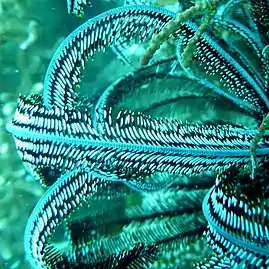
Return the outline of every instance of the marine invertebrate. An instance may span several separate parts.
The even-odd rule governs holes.
[[[261,166],[257,171],[254,182],[248,173],[230,169],[217,177],[216,184],[207,194],[203,202],[203,211],[208,223],[207,238],[214,252],[218,254],[218,262],[222,263],[224,258],[231,268],[267,268],[269,264],[269,230],[268,207],[268,173],[267,166]]]
[[[150,45],[141,59],[141,64],[144,65],[148,64],[150,60],[153,56],[155,52],[159,49],[161,44],[167,39],[168,39],[170,35],[176,32],[181,24],[185,21],[196,17],[201,15],[205,13],[201,25],[197,30],[195,34],[188,40],[188,45],[184,52],[183,57],[184,61],[181,63],[186,66],[187,66],[191,58],[190,54],[192,53],[195,46],[201,36],[206,30],[212,18],[216,13],[218,6],[222,4],[226,0],[202,0],[200,1],[196,1],[195,4],[186,10],[178,14],[175,19],[170,21],[152,40]]]
[[[161,186],[153,180],[157,173],[179,173],[192,174],[208,170],[219,172],[231,167],[235,169],[246,168],[250,157],[249,148],[256,134],[256,129],[248,129],[233,123],[214,122],[193,124],[153,118],[140,112],[121,111],[113,114],[115,109],[107,107],[109,100],[105,96],[95,112],[88,100],[80,97],[77,92],[82,70],[88,58],[93,57],[96,51],[104,50],[122,40],[141,42],[149,39],[176,15],[171,12],[147,6],[121,8],[107,12],[85,23],[72,33],[61,45],[52,59],[45,79],[43,96],[34,95],[29,97],[21,97],[14,119],[7,127],[14,136],[21,157],[31,168],[34,173],[47,185],[52,185],[35,209],[26,229],[25,246],[30,261],[34,267],[45,267],[55,263],[61,266],[71,262],[68,258],[57,251],[52,250],[49,245],[51,235],[60,222],[67,219],[73,209],[78,207],[87,197],[102,196],[100,189],[108,193],[120,182],[136,190],[154,190]],[[247,62],[236,54],[236,47],[228,54],[226,45],[211,39],[209,35],[202,34],[191,69],[186,71],[190,80],[215,91],[215,93],[241,109],[242,113],[248,115],[258,122],[268,109],[268,98],[262,87],[259,73],[254,79],[243,67]],[[131,237],[132,249],[126,250],[126,245],[116,253],[108,253],[107,259],[131,255],[133,249],[139,253],[148,255],[154,248],[153,244],[158,244],[156,237],[153,241],[140,242],[132,241],[133,234],[126,233]],[[194,35],[196,29],[195,24],[187,22],[182,24],[178,32],[179,42],[179,50],[186,46],[190,37]],[[255,146],[258,164],[265,162],[268,151],[268,133],[265,129]],[[223,263],[227,264],[230,257],[223,254]],[[102,242],[103,246],[114,241],[107,239]],[[113,89],[107,91],[108,95],[121,84],[117,83]],[[140,73],[135,73],[135,78],[144,73],[145,69]],[[80,256],[82,263],[88,258]],[[84,246],[78,254],[83,255]],[[138,234],[142,235],[143,231],[138,229]],[[252,67],[252,72],[256,73],[256,69]],[[157,182],[163,182],[162,176]],[[152,67],[146,70],[156,70]]]
[[[175,184],[167,189],[152,193],[145,194],[133,194],[129,188],[122,184],[100,179],[97,174],[86,173],[82,171],[75,171],[61,177],[46,193],[36,207],[28,224],[27,231],[35,235],[26,234],[25,241],[26,250],[30,250],[30,246],[37,247],[35,260],[32,266],[41,266],[45,268],[86,268],[90,266],[96,268],[120,268],[121,262],[137,248],[138,259],[129,257],[125,264],[135,264],[143,269],[147,262],[152,263],[156,260],[161,258],[165,259],[167,253],[182,249],[186,245],[193,243],[200,237],[205,228],[206,223],[201,212],[201,203],[207,187],[211,185],[213,178],[205,178],[204,183],[197,188],[193,179],[183,181],[180,177]],[[82,198],[87,209],[79,218],[67,218],[68,236],[70,244],[67,250],[57,249],[52,244],[51,237],[62,218],[67,215],[81,202]],[[166,261],[171,265],[180,266],[180,259]],[[26,255],[33,255],[30,251]],[[194,184],[191,188],[190,181]]]
[[[52,60],[48,70],[44,85],[44,106],[40,96],[33,96],[29,98],[21,98],[12,124],[8,125],[8,130],[17,137],[17,145],[23,160],[29,163],[33,168],[34,172],[46,180],[46,176],[51,172],[56,176],[79,166],[92,169],[97,168],[110,173],[112,168],[115,177],[124,180],[128,178],[143,182],[144,177],[158,171],[168,171],[173,173],[181,171],[189,172],[210,169],[218,170],[233,164],[246,164],[248,160],[250,143],[256,130],[246,130],[240,127],[226,124],[208,125],[194,125],[168,122],[151,118],[138,113],[122,112],[114,120],[110,110],[105,110],[105,128],[98,122],[98,129],[94,129],[91,122],[91,115],[89,110],[83,103],[76,108],[77,95],[75,86],[79,83],[81,71],[79,65],[84,66],[88,55],[93,55],[98,46],[90,40],[86,40],[87,34],[80,42],[72,43],[77,39],[92,28],[95,23],[105,24],[110,23],[110,18],[119,20],[126,20],[126,16],[137,16],[137,12],[147,20],[149,11],[152,15],[156,14],[156,21],[166,20],[168,15],[166,11],[161,12],[152,8],[131,8],[127,11],[119,9],[114,11],[116,18],[105,14],[84,24],[62,43]],[[100,38],[110,39],[111,45],[118,37],[110,34],[115,31],[113,29],[105,36]],[[40,147],[32,147],[28,142],[30,138],[36,146],[36,135],[40,140]],[[260,145],[265,149],[258,149],[257,154],[262,156],[268,152],[265,145]],[[154,21],[150,23],[146,27],[153,27]],[[144,28],[142,19],[140,25],[135,26]],[[125,33],[126,28],[116,30]],[[46,154],[46,158],[39,158],[40,155]],[[98,38],[94,41],[99,44],[101,42]],[[183,156],[193,156],[189,159]],[[79,51],[76,46],[81,46]],[[169,161],[169,156],[174,159]],[[239,135],[243,138],[238,140]],[[160,134],[159,139],[156,132]],[[190,140],[185,139],[190,136]],[[222,142],[219,137],[223,137]],[[78,107],[80,111],[76,112]],[[98,119],[98,110],[96,114]],[[163,17],[159,17],[161,13]]]
[[[79,17],[83,16],[84,12],[83,9],[83,5],[91,5],[91,1],[89,0],[67,0],[67,3],[68,13],[74,14]]]
[[[73,243],[70,260],[79,260],[84,261],[88,260],[93,261],[108,257],[115,252],[121,252],[123,248],[128,250],[131,246],[139,243],[150,245],[154,243],[158,251],[157,256],[160,265],[171,253],[178,251],[182,253],[185,245],[195,242],[200,236],[204,228],[205,223],[200,210],[200,203],[203,198],[205,191],[204,187],[211,183],[212,179],[205,183],[203,187],[199,184],[198,188],[192,188],[184,189],[188,183],[196,181],[191,179],[184,183],[182,178],[178,178],[178,182],[174,184],[167,189],[163,189],[156,192],[138,194],[134,194],[134,198],[126,196],[127,199],[117,203],[117,207],[115,207],[112,213],[105,204],[105,210],[100,210],[93,214],[91,213],[86,217],[73,220],[68,226],[71,242]],[[183,263],[177,258],[175,252],[175,258],[166,261],[168,266],[180,267]],[[113,200],[108,203],[113,205]],[[157,268],[158,261],[157,260],[155,265]]]
[[[0,201],[1,205],[0,212],[0,236],[1,240],[0,245],[0,263],[3,268],[24,268],[29,265],[24,260],[23,237],[25,226],[32,209],[38,201],[43,192],[42,186],[36,182],[31,181],[15,149],[12,138],[5,130],[5,126],[6,122],[12,119],[16,105],[16,96],[8,92],[0,92],[0,104],[1,108],[0,113],[0,139],[1,143],[0,148],[0,161],[2,164],[0,171]]]

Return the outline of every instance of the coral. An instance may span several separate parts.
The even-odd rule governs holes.
[[[211,20],[217,12],[217,8],[227,0],[197,0],[193,6],[184,11],[179,13],[175,19],[166,24],[160,32],[156,35],[154,37],[151,41],[151,45],[147,49],[145,53],[141,59],[141,65],[145,65],[149,63],[154,54],[160,47],[162,43],[166,41],[171,35],[176,33],[181,24],[186,20],[193,19],[204,14],[205,14],[203,18],[200,26],[194,35],[189,41],[187,46],[183,53],[183,58],[182,65],[187,66],[192,57],[191,54],[192,54],[196,44],[201,36],[206,30]]]
[[[258,143],[261,141],[265,134],[266,129],[268,128],[269,122],[269,114],[267,114],[264,118],[261,124],[258,129],[256,134],[252,141],[250,148],[250,152],[251,156],[250,160],[250,164],[251,178],[254,179],[255,173],[256,167],[257,169],[256,156],[256,152],[258,147]]]

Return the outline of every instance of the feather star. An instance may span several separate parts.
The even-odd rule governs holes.
[[[15,143],[22,160],[27,163],[34,174],[46,184],[51,186],[36,206],[27,224],[25,236],[25,249],[27,258],[33,268],[47,268],[55,266],[56,262],[62,266],[67,266],[64,255],[52,249],[50,245],[51,237],[57,226],[64,220],[86,199],[103,196],[101,190],[113,193],[113,184],[124,183],[136,191],[157,190],[161,187],[153,183],[153,178],[157,173],[182,174],[191,175],[205,171],[223,172],[229,169],[243,169],[247,167],[250,156],[249,148],[257,131],[239,125],[218,122],[190,124],[171,120],[154,118],[139,112],[121,111],[115,116],[109,102],[110,90],[106,91],[94,108],[88,100],[82,99],[77,92],[77,87],[80,83],[82,71],[88,59],[93,58],[96,52],[124,42],[142,43],[150,39],[175,17],[174,13],[160,8],[148,6],[129,6],[108,11],[86,22],[69,35],[60,46],[52,58],[45,78],[43,96],[35,95],[28,97],[20,97],[13,121],[7,125],[7,129],[14,137]],[[222,187],[219,179],[204,200],[203,211],[209,226],[207,236],[215,254],[208,263],[200,264],[200,268],[225,268],[236,265],[240,268],[256,268],[268,265],[268,217],[264,212],[265,220],[258,215],[266,199],[267,192],[260,192],[259,205],[252,215],[256,222],[246,231],[242,226],[247,217],[245,212],[240,216],[235,216],[238,212],[219,215],[221,210],[228,211],[232,200],[235,208],[240,207],[244,201],[229,196],[226,203],[221,201],[225,197]],[[213,40],[206,32],[200,39],[191,65],[186,71],[192,80],[207,87],[223,98],[235,104],[246,113],[259,121],[268,110],[269,104],[267,94],[262,87],[268,77],[261,77],[255,65],[247,59],[236,46],[231,48],[233,58],[227,51],[227,47]],[[157,249],[153,242],[133,242],[133,246],[128,250],[122,249],[110,255],[101,265],[96,263],[96,268],[106,265],[117,268],[120,264],[127,265],[125,258],[130,256],[135,260],[145,259],[145,267],[155,260]],[[216,20],[216,27],[226,30],[244,40],[248,40],[247,45],[255,49],[254,53],[261,60],[259,48],[250,32],[238,23]],[[181,26],[176,34],[178,41],[178,59],[180,62],[182,49],[197,30],[195,23],[187,22]],[[257,147],[257,163],[263,163],[269,152],[267,131]],[[244,261],[246,254],[254,258],[249,262]],[[265,243],[267,248],[257,257]],[[265,241],[252,243],[261,237]],[[254,7],[260,5],[255,1],[251,1]],[[222,259],[216,261],[216,252]],[[229,249],[229,244],[233,244],[234,249]],[[240,254],[234,253],[240,248]],[[231,263],[233,256],[236,260]],[[257,13],[254,17],[257,21]]]

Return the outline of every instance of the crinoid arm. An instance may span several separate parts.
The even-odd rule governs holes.
[[[269,223],[267,211],[268,211],[268,176],[267,178],[268,169],[266,164],[260,166],[257,172],[255,181],[252,181],[248,172],[244,172],[240,173],[238,170],[230,169],[218,177],[215,185],[207,194],[203,202],[203,211],[208,223],[207,239],[216,255],[230,260],[230,264],[232,268],[249,268],[253,269],[260,268],[268,268],[269,260],[269,235],[268,233]],[[215,268],[213,266],[205,268]]]
[[[54,105],[59,108],[68,107],[74,107],[75,100],[77,96],[77,88],[81,82],[82,71],[85,67],[87,60],[94,57],[95,53],[99,51],[104,51],[108,48],[120,42],[124,41],[140,43],[150,39],[157,32],[169,21],[176,15],[168,10],[155,7],[154,6],[128,6],[108,11],[93,18],[84,23],[67,37],[59,47],[52,58],[45,77],[43,94],[44,104],[48,109]]]
[[[89,0],[67,0],[67,3],[68,13],[73,14],[74,14],[79,17],[82,17],[84,14],[83,5],[87,5],[91,6],[91,1]]]
[[[166,41],[169,37],[177,32],[182,24],[190,19],[194,19],[204,14],[206,14],[202,21],[202,23],[196,33],[190,41],[190,48],[188,48],[184,55],[184,63],[187,64],[189,63],[191,56],[190,52],[195,46],[198,40],[201,36],[206,30],[212,18],[216,13],[217,7],[226,0],[202,0],[200,1],[196,1],[194,5],[182,12],[177,15],[175,19],[169,22],[152,40],[150,45],[141,59],[141,65],[147,65],[155,53],[160,47],[162,43]]]

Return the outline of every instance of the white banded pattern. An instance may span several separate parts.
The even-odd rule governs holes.
[[[84,13],[83,9],[83,5],[91,5],[91,1],[89,0],[67,0],[67,5],[68,13],[73,14],[80,17],[81,15],[82,17]]]
[[[244,190],[234,184],[231,180],[230,176],[237,176],[232,174],[221,175],[216,181],[216,185],[209,191],[204,200],[203,205],[203,211],[208,223],[207,238],[213,250],[217,255],[224,256],[230,259],[231,263],[234,263],[234,268],[240,265],[240,268],[261,269],[266,269],[269,265],[269,214],[269,203],[268,198],[262,198],[263,193],[258,193],[259,190],[252,189],[252,186],[248,186],[250,193],[255,192],[258,198],[254,200],[245,193],[241,193],[241,199],[239,199],[240,194],[235,192]]]
[[[81,79],[81,73],[85,66],[88,59],[93,58],[96,51],[103,51],[119,42],[138,43],[151,39],[153,35],[160,31],[165,24],[175,16],[175,14],[164,9],[148,6],[131,6],[114,9],[106,12],[87,21],[74,31],[64,40],[55,53],[51,61],[47,71],[44,83],[44,91],[43,98],[45,107],[49,109],[54,105],[60,108],[67,106],[73,107],[76,94],[76,88],[79,84]]]
[[[107,172],[113,171],[118,176],[125,179],[127,175],[139,176],[156,172],[163,172],[191,174],[207,170],[219,171],[234,165],[243,165],[249,162],[249,147],[255,132],[242,127],[225,124],[208,125],[183,123],[175,121],[151,118],[140,113],[122,111],[118,114],[117,119],[113,119],[110,109],[103,111],[104,122],[100,123],[97,110],[98,133],[92,126],[91,117],[87,111],[77,111],[73,109],[62,110],[57,107],[47,110],[41,103],[40,97],[32,97],[27,99],[21,97],[13,122],[6,127],[14,135],[17,147],[23,160],[36,168],[39,173],[47,169],[53,168],[55,172],[61,174],[79,165],[90,168],[96,167]],[[267,143],[261,142],[257,151],[258,162],[268,152]]]
[[[82,201],[98,192],[98,188],[106,183],[101,179],[95,177],[88,173],[74,169],[73,171],[62,176],[53,186],[48,189],[36,206],[29,219],[26,227],[24,241],[24,246],[26,254],[26,257],[29,261],[32,267],[37,269],[46,268],[46,255],[45,250],[49,245],[49,240],[56,228],[64,218],[65,219],[75,208],[77,208]]]
[[[210,83],[212,88],[219,94],[235,103],[240,107],[247,109],[253,113],[263,117],[264,110],[268,110],[269,106],[269,101],[262,85],[255,80],[248,71],[247,67],[238,62],[234,57],[223,48],[211,37],[206,33],[204,33],[199,41],[196,45],[196,52],[190,65],[186,71],[196,78],[206,83]],[[194,34],[198,27],[193,23],[186,23],[181,28],[177,49],[177,53],[179,61],[182,62],[182,53],[186,46],[188,41]]]

